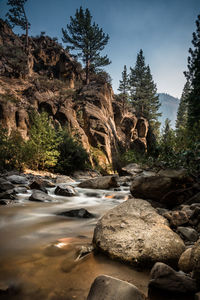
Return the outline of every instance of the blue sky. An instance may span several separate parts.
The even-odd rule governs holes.
[[[25,6],[31,25],[30,35],[36,35],[43,31],[51,37],[58,37],[60,42],[62,37],[61,28],[66,26],[70,19],[70,16],[74,16],[76,9],[80,7],[89,8],[94,20],[99,26],[103,28],[104,32],[109,34],[110,38],[109,42],[104,51],[108,55],[113,63],[105,69],[111,74],[114,91],[117,92],[118,85],[121,78],[121,73],[125,64],[129,67],[135,65],[136,56],[140,49],[143,49],[146,63],[150,65],[154,80],[157,85],[158,92],[166,92],[176,97],[180,97],[185,81],[183,72],[187,67],[188,48],[191,47],[192,33],[196,29],[195,22],[198,14],[200,14],[200,0],[55,0],[28,0]],[[0,11],[3,18],[8,9],[6,4],[8,0],[0,0]],[[20,30],[16,27],[14,31],[19,34]]]

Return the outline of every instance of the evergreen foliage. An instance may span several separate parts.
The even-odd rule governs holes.
[[[88,84],[90,80],[90,74],[92,70],[96,70],[111,63],[107,56],[101,56],[100,53],[104,48],[108,42],[109,38],[108,34],[106,35],[103,31],[96,23],[92,23],[92,17],[89,10],[87,8],[85,11],[81,8],[76,10],[75,17],[70,17],[70,24],[67,25],[67,30],[62,29],[63,37],[63,42],[68,44],[67,48],[70,50],[75,50],[77,54],[83,61],[85,65],[86,75],[86,84]]]
[[[180,101],[177,113],[176,126],[177,133],[180,129],[186,128],[187,124],[188,106],[187,100],[189,95],[190,87],[189,81],[187,81],[184,87],[182,95]]]
[[[191,47],[189,50],[190,57],[189,55],[188,60],[188,71],[184,73],[186,77],[190,84],[191,89],[188,98],[188,126],[192,132],[194,126],[198,126],[200,133],[200,15],[198,15],[196,22],[196,32],[193,33],[193,41],[192,39],[193,49]],[[200,134],[198,134],[199,139],[200,138]]]
[[[21,29],[26,31],[26,47],[28,47],[28,31],[30,27],[30,22],[29,24],[27,16],[26,14],[25,7],[24,7],[27,0],[8,0],[7,5],[11,7],[6,15],[8,18],[8,22],[12,27],[17,26],[21,27]]]
[[[158,131],[160,124],[158,121],[158,117],[162,114],[158,112],[159,106],[160,108],[159,98],[157,94],[157,90],[151,74],[150,67],[145,65],[145,60],[142,49],[140,52],[138,53],[136,63],[134,68],[130,68],[131,73],[130,74],[130,82],[129,80],[130,88],[130,95],[131,101],[133,105],[136,109],[136,113],[140,116],[147,118],[153,129],[155,134],[159,132]]]
[[[129,92],[129,76],[127,72],[127,68],[125,64],[124,66],[124,69],[122,73],[122,80],[119,81],[119,86],[118,91],[120,91],[120,96],[122,97],[123,103],[123,110],[124,112],[127,102],[128,104]]]

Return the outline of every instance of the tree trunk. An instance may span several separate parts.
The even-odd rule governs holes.
[[[90,64],[90,61],[87,57],[86,59],[86,84],[87,86],[90,82],[89,73]]]
[[[26,21],[26,46],[28,52],[29,45],[28,32],[28,21]]]

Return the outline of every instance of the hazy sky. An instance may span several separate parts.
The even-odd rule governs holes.
[[[180,97],[185,81],[183,72],[187,67],[188,48],[191,47],[192,33],[196,29],[195,22],[200,11],[200,0],[55,0],[28,0],[25,6],[31,25],[30,35],[36,35],[43,31],[51,37],[58,37],[60,42],[62,37],[61,28],[66,26],[70,19],[70,16],[74,16],[76,9],[81,6],[90,10],[94,20],[99,26],[103,28],[104,32],[109,34],[110,38],[109,42],[104,51],[108,55],[113,63],[105,69],[110,73],[113,80],[113,87],[116,93],[123,68],[126,63],[128,69],[135,64],[136,56],[140,49],[143,49],[146,63],[150,65],[154,80],[157,85],[158,92],[166,92],[176,97]],[[0,0],[0,11],[3,18],[8,9],[6,5],[7,0]],[[15,27],[15,33],[21,32]]]

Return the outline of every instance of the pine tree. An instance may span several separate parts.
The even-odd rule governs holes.
[[[25,7],[24,7],[27,0],[8,0],[7,5],[11,6],[11,7],[6,15],[8,18],[8,22],[12,27],[17,26],[21,27],[22,29],[26,31],[26,46],[28,49],[28,31],[30,27],[30,22],[29,24],[27,16],[26,14]]]
[[[193,50],[191,47],[189,50],[190,55],[188,58],[188,71],[184,73],[186,77],[190,84],[191,89],[188,98],[188,125],[189,129],[193,129],[194,127],[198,127],[198,131],[200,132],[200,78],[200,15],[198,15],[196,23],[196,32],[193,33],[193,38],[192,42],[193,46]]]
[[[176,125],[176,129],[177,131],[183,128],[186,128],[187,124],[188,106],[187,100],[189,95],[190,90],[190,86],[189,81],[187,81],[184,87],[180,101],[177,113]]]
[[[91,70],[95,70],[99,68],[107,65],[111,63],[107,56],[100,56],[100,53],[104,48],[108,42],[109,38],[109,35],[106,35],[103,31],[96,23],[92,23],[92,17],[89,10],[87,8],[85,11],[81,8],[76,10],[75,17],[70,17],[70,24],[67,25],[67,30],[62,29],[63,37],[63,42],[68,44],[67,48],[73,50],[77,51],[77,55],[82,58],[83,62],[85,63],[86,75],[86,84],[89,84],[90,78],[90,74]]]
[[[150,67],[145,65],[145,60],[142,49],[137,56],[136,65],[135,63],[135,68],[130,68],[131,71],[130,76],[130,95],[132,104],[136,107],[136,113],[140,116],[147,118],[151,125],[155,134],[158,134],[158,131],[160,124],[158,121],[158,117],[162,114],[158,112],[159,106],[160,108],[159,98],[157,94],[157,89],[151,74]]]
[[[122,98],[123,102],[123,110],[124,112],[127,102],[128,104],[129,92],[129,77],[127,73],[127,69],[126,65],[124,65],[124,69],[122,73],[122,80],[119,81],[119,86],[118,91],[122,92],[120,94]]]

